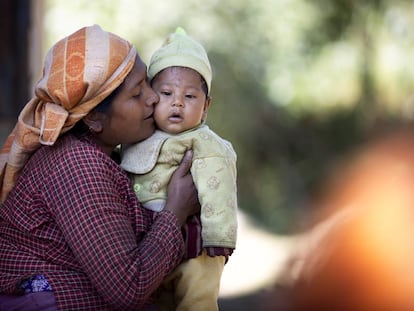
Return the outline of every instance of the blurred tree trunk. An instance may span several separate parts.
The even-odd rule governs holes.
[[[381,4],[377,1],[373,1],[367,6],[358,6],[358,10],[355,14],[357,20],[355,21],[356,25],[361,31],[361,67],[360,72],[361,98],[356,108],[364,120],[365,126],[367,128],[374,127],[377,120],[382,118],[381,105],[379,99],[376,95],[375,76],[375,68],[376,48],[377,44],[374,35],[375,37],[376,20],[381,12]]]
[[[40,34],[37,30],[41,29],[40,25],[40,21],[35,18],[34,10],[41,8],[43,0],[4,0],[0,2],[0,39],[2,43],[0,47],[0,144],[2,144],[6,136],[15,122],[18,114],[29,98],[32,85],[32,64],[39,64],[38,56],[40,52],[40,40],[32,41],[34,34]]]
[[[0,46],[0,91],[2,95],[0,98],[0,116],[3,118],[15,117],[25,101],[28,99],[28,92],[27,87],[28,83],[28,55],[29,51],[28,40],[28,36],[30,24],[30,12],[31,2],[27,0],[5,0],[0,2],[0,38],[2,43]]]

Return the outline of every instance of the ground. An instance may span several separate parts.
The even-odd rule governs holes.
[[[257,310],[258,305],[263,307],[263,299],[266,295],[270,287],[274,286],[282,272],[294,244],[295,238],[287,236],[280,236],[269,233],[255,225],[244,213],[239,213],[239,226],[237,247],[234,253],[230,258],[225,267],[222,278],[219,301],[220,311],[230,311]],[[284,297],[280,297],[281,305],[280,303],[281,310],[283,309]],[[283,289],[277,292],[283,295]]]

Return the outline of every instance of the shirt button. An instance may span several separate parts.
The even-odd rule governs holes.
[[[141,187],[141,185],[139,184],[134,184],[133,189],[134,187],[134,192],[137,193],[140,191]]]

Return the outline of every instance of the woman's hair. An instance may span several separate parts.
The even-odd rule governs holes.
[[[99,113],[108,114],[113,101],[115,97],[119,94],[122,83],[112,92],[112,93],[101,101],[96,107],[92,109],[90,113],[99,112]],[[85,122],[81,118],[74,126],[69,132],[79,137],[82,136],[87,135],[90,131],[89,127],[85,124]]]
[[[107,114],[112,104],[114,98],[119,94],[122,83],[115,89],[114,89],[112,93],[101,101],[92,111],[93,112],[100,112],[106,114]]]

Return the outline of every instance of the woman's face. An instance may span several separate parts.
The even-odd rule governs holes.
[[[134,143],[145,139],[151,135],[155,130],[154,119],[153,120],[154,105],[158,102],[159,98],[149,85],[147,78],[146,66],[138,56],[137,57],[133,68],[121,85],[118,93],[114,98],[108,112],[103,119],[102,124],[102,131],[99,135],[99,139],[103,145],[104,149],[111,150],[118,144],[123,144]]]

